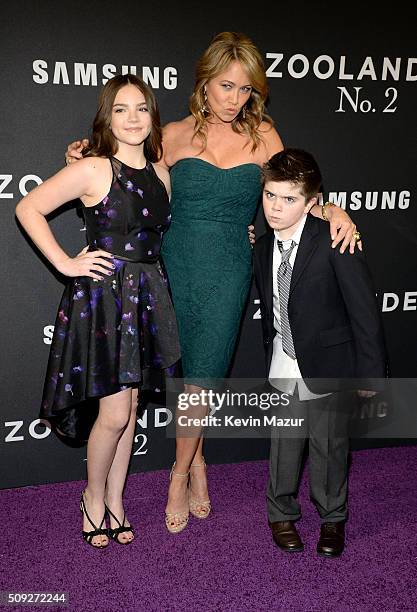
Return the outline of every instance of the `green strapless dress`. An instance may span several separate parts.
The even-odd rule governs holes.
[[[253,163],[247,163],[227,169],[222,169],[200,158],[184,158],[176,163],[171,170],[172,196],[171,201],[171,224],[163,239],[161,253],[168,275],[179,331],[183,373],[185,382],[209,386],[213,383],[213,379],[226,377],[231,362],[243,311],[250,285],[252,268],[252,252],[248,236],[247,226],[253,221],[261,193],[260,167]]]

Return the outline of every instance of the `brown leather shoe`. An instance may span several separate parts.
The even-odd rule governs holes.
[[[345,535],[345,525],[344,520],[340,522],[323,523],[321,526],[320,537],[317,546],[317,554],[328,557],[336,557],[342,554],[344,549]]]
[[[288,552],[300,552],[304,550],[304,546],[293,521],[278,521],[276,522],[269,523],[272,533],[273,539],[276,545],[281,549]]]

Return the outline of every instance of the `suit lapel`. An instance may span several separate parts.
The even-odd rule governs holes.
[[[297,251],[291,279],[290,290],[290,294],[294,289],[298,282],[309,261],[317,248],[318,244],[316,238],[319,231],[318,225],[319,221],[310,214],[308,214]]]
[[[274,232],[270,231],[266,242],[265,247],[266,252],[265,257],[266,264],[263,276],[264,293],[265,297],[265,302],[267,310],[271,312],[273,308],[273,280],[272,276],[273,270],[273,258],[274,236]]]

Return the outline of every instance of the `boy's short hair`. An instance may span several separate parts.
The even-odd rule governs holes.
[[[266,182],[280,182],[287,181],[301,186],[301,191],[308,200],[315,196],[319,192],[322,181],[320,170],[317,163],[311,154],[301,149],[291,148],[287,148],[272,156],[264,165],[262,169],[262,182],[264,186]]]

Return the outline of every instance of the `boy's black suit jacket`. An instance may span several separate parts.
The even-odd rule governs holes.
[[[386,354],[381,319],[377,305],[373,283],[364,255],[356,248],[353,256],[347,252],[340,254],[338,246],[332,250],[328,224],[308,213],[297,252],[291,279],[288,313],[298,365],[308,387],[314,394],[353,388],[370,389],[381,389],[384,385],[375,380],[386,378]],[[275,334],[273,308],[273,285],[272,276],[274,233],[270,228],[267,233],[257,240],[254,247],[254,273],[260,299],[263,336],[266,355],[266,366],[269,373]],[[365,381],[356,379],[374,379]]]

